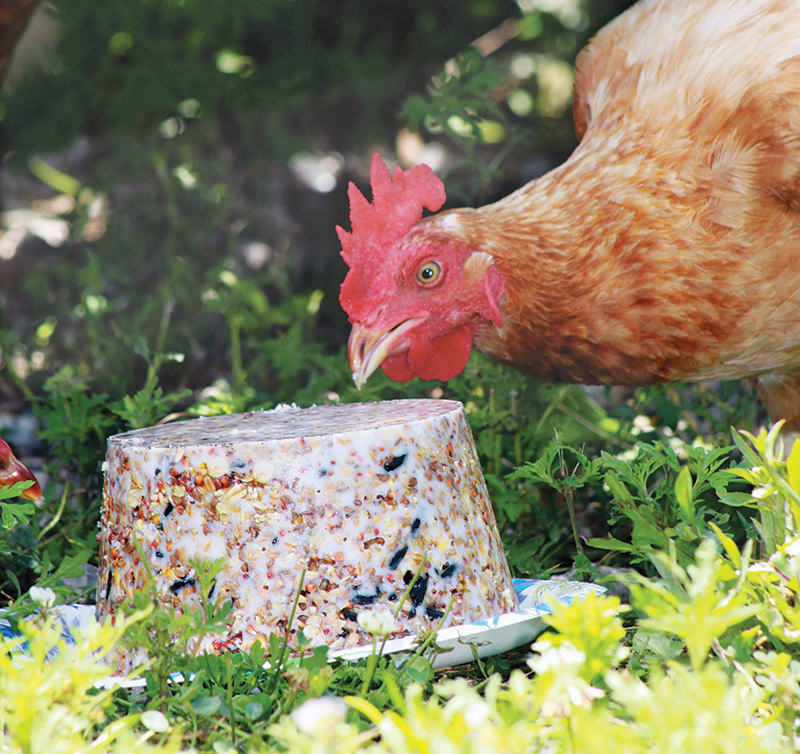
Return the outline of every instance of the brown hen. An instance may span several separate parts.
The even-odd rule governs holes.
[[[564,164],[495,203],[475,209],[450,209],[420,220],[423,207],[436,211],[445,199],[438,180],[424,165],[391,177],[377,157],[372,170],[373,205],[351,186],[351,234],[339,229],[344,257],[351,269],[342,287],[341,301],[353,324],[349,353],[358,385],[380,364],[395,379],[452,377],[463,368],[472,345],[522,370],[549,380],[606,384],[644,384],[680,380],[754,378],[770,416],[788,420],[787,429],[800,430],[800,7],[795,0],[643,0],[605,27],[578,57],[574,109],[579,146]]]

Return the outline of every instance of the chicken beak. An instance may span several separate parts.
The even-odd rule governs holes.
[[[355,384],[359,390],[369,377],[380,365],[387,356],[400,352],[407,347],[405,335],[428,317],[426,315],[421,317],[409,318],[386,330],[370,330],[357,323],[353,324],[348,343],[348,354]]]

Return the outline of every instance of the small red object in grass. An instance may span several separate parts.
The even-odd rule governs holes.
[[[19,496],[30,501],[42,500],[43,496],[41,488],[31,471],[16,458],[10,446],[0,437],[0,484],[11,485],[23,481],[33,481],[32,485]]]

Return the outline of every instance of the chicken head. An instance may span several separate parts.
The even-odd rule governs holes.
[[[397,168],[393,176],[377,154],[372,159],[370,177],[373,200],[371,205],[352,183],[349,188],[352,232],[336,228],[342,245],[342,255],[350,269],[341,287],[340,302],[353,325],[347,348],[355,382],[359,388],[379,365],[392,380],[407,381],[415,377],[446,380],[458,375],[466,365],[476,333],[487,326],[502,327],[499,303],[506,282],[488,253],[459,242],[456,231],[463,210],[443,212],[420,222],[423,209],[438,210],[445,201],[444,186],[427,165],[420,165],[405,171]]]

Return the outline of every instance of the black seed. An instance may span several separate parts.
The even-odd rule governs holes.
[[[375,602],[379,595],[377,594],[369,595],[355,594],[352,599],[353,602],[358,605],[370,605]]]
[[[278,544],[278,537],[274,537],[272,540],[272,544],[274,545]]]
[[[416,612],[417,612],[415,607],[412,607],[408,612],[407,614],[409,618],[412,618],[416,616]]]
[[[178,579],[170,585],[169,589],[173,594],[177,594],[181,590],[188,586],[192,586],[196,583],[194,578],[188,577],[186,578]]]
[[[444,614],[444,612],[436,608],[430,606],[426,606],[425,611],[427,617],[431,620],[439,620]]]
[[[421,524],[421,522],[420,518],[415,518],[411,525],[411,531],[412,533],[416,532],[419,528]]]
[[[112,582],[113,569],[109,569],[107,577],[105,593],[105,598],[106,602],[109,599]]]
[[[357,613],[352,610],[344,608],[341,612],[342,617],[346,620],[355,621],[357,620]]]
[[[165,557],[164,553],[160,550],[156,550],[155,553],[156,557],[159,558],[163,558]]]
[[[447,578],[453,575],[457,569],[457,565],[452,563],[445,563],[440,570],[440,574],[442,578]]]
[[[345,638],[350,635],[351,631],[347,629],[342,629],[338,635],[336,636],[339,638]]]
[[[412,603],[415,607],[420,605],[424,598],[427,588],[429,578],[428,574],[421,575],[411,588],[409,595]]]
[[[383,464],[383,467],[386,472],[390,472],[395,470],[402,465],[406,458],[406,454],[404,454],[399,456],[395,456],[388,460]]]
[[[404,584],[408,585],[412,580],[414,576],[414,574],[409,570],[408,570],[404,573],[403,578],[403,580]]]
[[[318,476],[321,478],[326,476],[328,472],[326,468],[320,468],[318,471]]]
[[[156,468],[154,473],[156,476],[162,473],[160,468]]]
[[[168,517],[174,509],[174,506],[170,501],[165,507],[163,514],[164,517]]]
[[[408,546],[403,546],[393,555],[389,562],[389,568],[393,570],[397,568],[405,556],[408,550]]]
[[[397,600],[398,599],[398,595],[395,593],[393,593],[388,596],[388,601],[393,602]]]
[[[245,461],[241,460],[236,460],[231,463],[232,468],[240,469],[244,468],[247,464]]]

